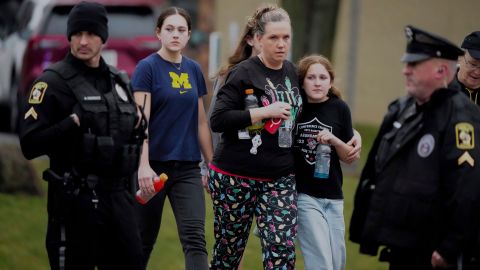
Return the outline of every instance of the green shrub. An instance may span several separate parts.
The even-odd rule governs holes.
[[[36,171],[33,167],[30,161],[26,160],[20,150],[18,142],[19,141],[13,140],[0,141],[0,193],[19,194],[40,195],[43,191],[40,186],[40,182],[39,177]]]

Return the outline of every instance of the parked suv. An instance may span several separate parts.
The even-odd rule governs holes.
[[[6,32],[7,36],[2,36],[0,42],[0,61],[1,65],[0,70],[0,131],[10,131],[15,127],[17,96],[17,90],[20,74],[23,56],[27,43],[29,37],[34,29],[38,26],[40,21],[43,16],[43,11],[45,7],[51,0],[24,0],[20,1],[14,0],[6,0],[0,6],[4,13],[3,17],[10,14],[9,18],[13,18],[13,21]]]
[[[131,76],[137,62],[158,49],[159,43],[154,34],[156,20],[160,10],[165,2],[164,0],[96,0],[107,8],[108,17],[109,37],[102,51],[102,55],[107,63],[127,72]],[[44,10],[44,17],[29,39],[24,53],[18,92],[20,98],[24,99],[29,93],[33,81],[51,64],[63,59],[69,49],[69,45],[66,35],[66,31],[68,15],[71,9],[79,0],[51,0]]]

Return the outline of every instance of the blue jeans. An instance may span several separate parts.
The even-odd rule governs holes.
[[[208,270],[208,259],[205,238],[205,198],[204,191],[201,180],[200,169],[197,162],[179,161],[168,161],[164,162],[154,161],[149,162],[157,174],[166,173],[169,178],[166,182],[164,189],[154,196],[147,204],[143,205],[138,204],[139,223],[146,266],[157,237],[161,223],[164,202],[167,196],[168,196],[176,221],[180,240],[184,254],[186,270]]]
[[[313,197],[305,194],[299,193],[298,202],[298,226],[299,224],[298,237],[300,242],[300,246],[304,259],[305,270],[313,269],[317,270],[321,269],[330,270],[341,270],[345,269],[346,256],[345,239],[345,228],[343,212],[344,203],[343,200],[337,200],[318,198]]]

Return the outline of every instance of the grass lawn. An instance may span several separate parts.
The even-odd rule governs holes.
[[[179,241],[176,232],[175,221],[169,205],[165,204],[166,209],[165,213],[169,213],[164,218],[158,240],[149,265],[149,269],[175,270],[184,269],[182,253]],[[387,264],[381,263],[374,257],[359,254],[358,249],[358,245],[347,241],[347,264],[346,269],[351,270],[387,270]],[[258,238],[251,236],[246,248],[244,262],[244,270],[250,270],[263,269],[261,258],[260,243]],[[345,181],[344,185],[345,197],[345,210],[346,226],[349,224],[348,220],[351,215],[353,199],[353,195],[356,187],[357,179],[349,177]],[[210,255],[213,242],[213,222],[211,204],[208,196],[207,199],[207,210],[206,229],[207,247]],[[297,249],[297,262],[296,269],[303,269],[303,263],[301,255]]]
[[[46,197],[34,197],[19,195],[10,195],[0,194],[0,270],[29,270],[33,269],[38,270],[49,269],[47,256],[44,244],[47,218],[46,209]],[[175,222],[170,205],[166,202],[162,226],[158,240],[152,255],[148,269],[177,270],[184,269],[184,260],[176,230]],[[347,270],[386,270],[388,266],[384,263],[380,263],[373,257],[358,254],[358,245],[347,242]],[[259,239],[253,236],[249,240],[244,259],[244,270],[251,270],[262,269],[260,246]],[[375,133],[375,129],[363,126],[356,126],[363,138],[362,160],[356,165],[347,168],[348,174],[357,175],[365,159],[371,144],[371,138]],[[345,202],[345,215],[347,232],[352,209],[353,196],[357,183],[357,176],[346,177],[344,184]],[[213,243],[213,223],[211,201],[208,195],[206,196],[207,208],[206,229],[207,249],[210,254]],[[48,161],[44,159],[38,159],[33,162],[40,174],[48,165]],[[297,264],[297,269],[303,269],[303,260],[298,251]]]
[[[46,227],[46,197],[34,197],[19,195],[10,195],[0,194],[0,270],[14,269],[21,270],[34,269],[38,270],[49,269],[47,257],[44,245],[44,239]],[[148,269],[177,270],[184,269],[184,260],[176,230],[175,221],[169,204],[167,203],[161,230]],[[358,254],[358,245],[347,241],[347,269],[356,270],[378,270],[387,269],[386,264],[377,262],[376,258]],[[259,240],[252,236],[245,251],[244,270],[262,269],[260,246]],[[345,195],[345,209],[346,225],[351,214],[353,195],[356,185],[356,178],[347,177],[344,185]],[[207,216],[206,229],[207,247],[210,254],[213,243],[213,222],[211,204],[207,195]],[[303,269],[303,263],[300,253],[297,260],[297,269]]]

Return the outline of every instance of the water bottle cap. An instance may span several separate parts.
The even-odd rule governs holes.
[[[255,93],[254,92],[254,90],[252,89],[246,89],[245,92],[247,95]]]

